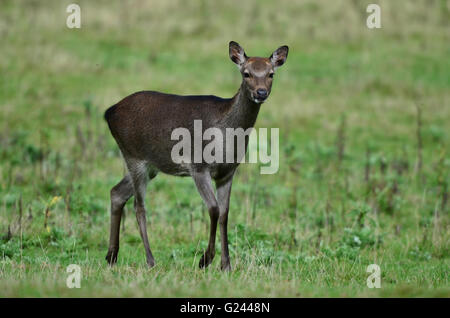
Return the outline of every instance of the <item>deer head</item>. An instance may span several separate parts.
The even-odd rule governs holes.
[[[269,58],[257,57],[247,57],[242,47],[237,43],[232,40],[229,44],[229,51],[230,59],[238,66],[243,78],[242,87],[245,91],[246,96],[254,102],[259,104],[264,102],[270,94],[274,75],[276,69],[285,63],[288,53],[288,46],[282,46],[275,50]]]

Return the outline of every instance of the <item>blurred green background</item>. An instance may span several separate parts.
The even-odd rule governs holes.
[[[286,1],[75,1],[81,8],[81,29],[69,29],[66,25],[68,1],[5,1],[0,2],[0,187],[0,296],[289,296],[450,296],[449,274],[449,189],[450,1]],[[238,41],[250,56],[269,56],[279,45],[290,45],[288,62],[277,71],[271,96],[261,109],[256,127],[280,127],[280,169],[276,175],[260,175],[258,165],[241,165],[233,185],[229,223],[233,273],[221,274],[217,259],[206,272],[196,268],[207,241],[209,218],[191,180],[160,175],[149,185],[147,198],[149,237],[158,267],[148,271],[131,203],[127,207],[118,266],[109,269],[104,260],[109,232],[109,192],[125,172],[117,147],[102,117],[105,110],[124,97],[139,90],[156,90],[178,94],[209,94],[230,98],[237,91],[242,77],[228,57],[228,41]],[[80,264],[83,272],[82,288],[73,290],[65,286],[67,264]],[[380,4],[382,29],[366,28],[366,6],[373,2]],[[366,267],[373,262],[381,266],[382,289],[368,289]]]

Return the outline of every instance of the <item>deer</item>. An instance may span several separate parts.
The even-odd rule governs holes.
[[[215,255],[215,244],[217,227],[219,223],[221,244],[221,271],[231,271],[227,232],[230,197],[233,178],[240,161],[219,163],[191,162],[175,163],[171,156],[171,150],[175,142],[171,137],[171,132],[178,127],[183,127],[192,132],[194,120],[201,120],[204,129],[214,127],[222,131],[229,127],[246,129],[254,127],[261,106],[267,99],[271,91],[275,70],[284,64],[288,55],[288,45],[281,46],[268,57],[248,57],[241,46],[232,40],[229,44],[229,58],[237,65],[242,77],[242,82],[236,94],[231,98],[222,98],[212,95],[190,95],[184,96],[152,91],[140,91],[126,97],[106,110],[104,117],[124,159],[127,172],[121,181],[110,190],[110,214],[111,218],[109,244],[106,260],[111,266],[117,262],[119,247],[119,233],[121,220],[126,202],[134,195],[134,208],[141,238],[145,249],[146,263],[151,268],[156,264],[151,251],[147,232],[145,198],[147,185],[159,172],[169,175],[185,177],[191,177],[209,213],[210,223],[209,242],[199,262],[199,268],[205,268],[211,264]],[[248,138],[245,138],[245,150],[247,150]],[[224,146],[223,152],[231,151]],[[214,192],[213,180],[216,188]]]

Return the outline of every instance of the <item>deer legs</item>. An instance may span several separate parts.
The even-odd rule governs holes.
[[[123,208],[127,201],[134,195],[134,204],[139,231],[144,245],[147,264],[152,268],[155,263],[150,247],[147,233],[146,218],[146,211],[144,201],[145,193],[148,180],[156,176],[156,172],[148,174],[148,167],[140,162],[131,164],[128,161],[128,168],[129,172],[111,191],[111,218],[110,239],[108,251],[106,259],[110,265],[116,264],[119,248],[119,237],[121,218],[123,214]],[[208,246],[203,255],[199,264],[200,268],[207,267],[213,261],[215,254],[215,242],[218,222],[220,226],[221,248],[221,270],[231,270],[228,246],[227,225],[230,195],[232,182],[232,175],[224,180],[216,181],[217,193],[217,200],[214,192],[211,177],[208,171],[194,172],[192,176],[200,194],[208,209],[210,217],[210,233]]]
[[[228,243],[227,225],[228,221],[229,204],[233,175],[230,178],[223,182],[216,182],[217,192],[217,198],[219,206],[220,213],[219,217],[219,221],[221,240],[221,269],[225,271],[231,270]]]
[[[112,265],[116,263],[119,249],[119,240],[120,226],[121,220],[123,213],[123,209],[126,203],[133,194],[133,188],[131,178],[128,173],[118,184],[111,189],[111,217],[110,234],[110,238],[108,252],[106,256],[106,259],[109,264]]]
[[[152,171],[148,175],[148,166],[143,162],[126,161],[129,172],[111,191],[111,217],[110,240],[108,251],[106,259],[110,265],[116,264],[119,247],[119,240],[120,224],[124,206],[129,199],[134,195],[134,204],[139,231],[144,244],[146,256],[146,261],[149,266],[153,267],[155,263],[153,256],[151,252],[147,234],[146,215],[146,211],[144,201],[146,188],[148,180],[156,177],[156,172]]]
[[[210,234],[208,246],[199,263],[200,268],[206,267],[211,264],[215,255],[215,240],[218,220],[220,224],[221,238],[222,256],[221,268],[224,270],[230,270],[230,265],[228,248],[227,229],[227,221],[229,205],[229,201],[232,179],[231,177],[227,182],[217,184],[218,197],[218,201],[214,194],[214,190],[212,186],[210,173],[206,171],[204,172],[197,172],[192,175],[198,190],[208,209],[211,223],[210,226]]]
[[[145,202],[145,195],[148,179],[148,166],[144,163],[139,162],[137,163],[131,164],[127,162],[130,173],[132,178],[135,198],[134,203],[137,221],[141,238],[143,242],[145,250],[146,257],[146,261],[149,267],[153,267],[155,265],[155,261],[150,248],[147,231],[146,215]],[[157,174],[150,174],[150,178],[153,178]]]
[[[192,176],[194,180],[199,193],[200,194],[208,209],[211,224],[210,225],[210,234],[208,246],[201,259],[199,265],[200,268],[206,267],[210,265],[215,255],[215,241],[216,235],[217,223],[219,216],[219,210],[217,201],[214,194],[214,190],[211,183],[211,178],[209,172],[206,171],[202,172],[195,172]]]

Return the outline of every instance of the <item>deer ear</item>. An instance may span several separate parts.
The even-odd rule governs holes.
[[[275,50],[269,58],[274,68],[276,68],[282,66],[285,62],[287,58],[289,49],[287,45],[279,47],[276,51]]]
[[[247,57],[243,49],[237,42],[231,41],[229,44],[229,55],[231,60],[240,67],[244,64],[247,59]]]

